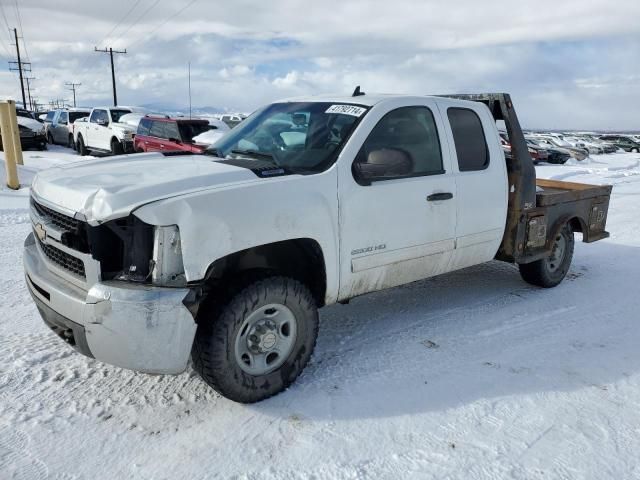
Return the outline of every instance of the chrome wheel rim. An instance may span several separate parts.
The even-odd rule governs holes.
[[[549,271],[554,272],[560,269],[563,262],[566,249],[566,242],[565,238],[562,234],[558,234],[555,239],[551,255],[546,259],[547,264]]]
[[[295,316],[289,308],[281,304],[268,304],[258,308],[247,316],[238,331],[235,341],[235,358],[241,369],[247,373],[255,376],[268,374],[281,366],[292,352],[297,333],[297,325]]]

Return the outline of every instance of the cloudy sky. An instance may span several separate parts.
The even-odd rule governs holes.
[[[72,98],[64,82],[81,82],[78,92],[79,103],[88,105],[111,102],[111,81],[108,55],[95,53],[93,47],[127,49],[128,54],[115,56],[119,103],[130,105],[151,104],[182,107],[188,105],[187,62],[191,62],[193,105],[217,107],[249,112],[264,103],[290,96],[331,92],[350,93],[359,83],[365,91],[422,94],[491,91],[511,92],[523,124],[531,128],[640,129],[640,0],[436,1],[374,0],[305,2],[290,0],[213,2],[209,0],[16,0],[1,0],[0,54],[7,68],[0,73],[0,95],[20,99],[18,75],[8,71],[8,61],[15,59],[9,28],[22,26],[25,41],[20,44],[32,65],[34,95],[43,103],[55,98]]]

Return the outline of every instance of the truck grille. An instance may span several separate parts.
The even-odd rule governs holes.
[[[31,204],[41,218],[52,223],[63,230],[73,232],[77,231],[81,222],[69,216],[62,214],[40,204],[31,197]]]
[[[86,276],[84,264],[82,260],[71,255],[51,245],[45,244],[36,236],[37,239],[42,250],[49,260],[66,270],[86,280]]]

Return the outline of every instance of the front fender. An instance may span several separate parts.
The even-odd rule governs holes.
[[[180,230],[183,260],[187,281],[192,282],[204,279],[208,268],[214,261],[243,250],[271,243],[300,238],[309,238],[318,242],[325,260],[327,285],[326,303],[336,302],[338,291],[338,214],[336,169],[334,168],[320,174],[303,176],[295,175],[266,179],[248,184],[225,187],[178,196],[144,205],[133,212],[140,220],[153,225],[178,225]]]

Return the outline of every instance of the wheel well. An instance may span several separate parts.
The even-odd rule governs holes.
[[[292,277],[304,283],[311,291],[319,307],[324,305],[326,289],[326,273],[324,257],[320,245],[314,240],[307,238],[301,238],[267,244],[240,251],[215,261],[208,269],[206,277],[207,286],[215,290],[219,289],[215,287],[229,288],[244,282],[249,276],[280,275]]]
[[[573,217],[567,222],[571,228],[573,232],[580,232],[582,233],[586,231],[586,224],[582,218],[578,217]]]
[[[113,136],[110,141],[111,145],[114,141],[119,144],[121,142],[116,138],[118,137]]]

